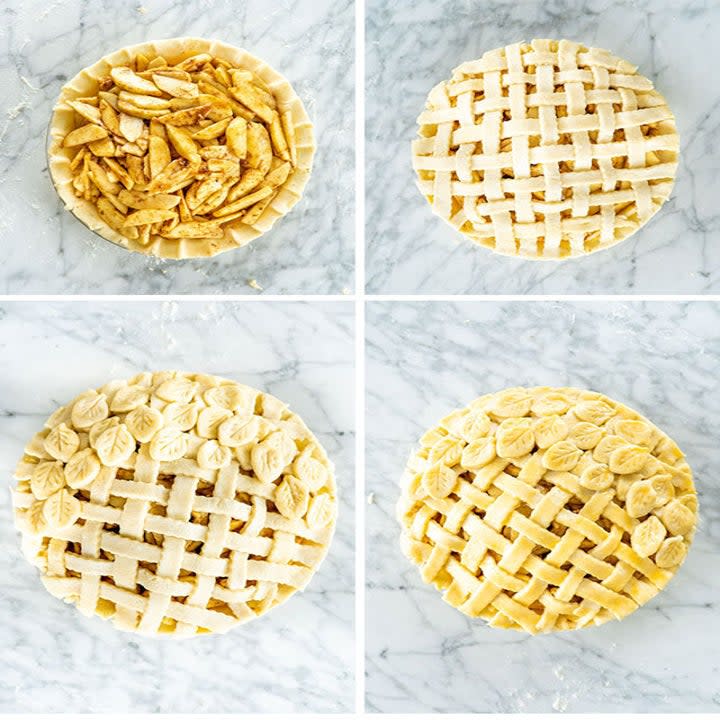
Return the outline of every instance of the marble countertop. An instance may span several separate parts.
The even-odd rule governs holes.
[[[711,76],[720,63],[720,4],[703,0],[595,0],[591,2],[548,2],[544,0],[465,0],[419,0],[410,12],[402,0],[368,0],[366,33],[367,285],[369,292],[388,294],[523,294],[708,293],[720,291],[720,214],[717,201],[717,186],[720,181],[720,154],[716,137],[720,118],[720,86]],[[498,256],[466,240],[432,213],[416,187],[409,144],[416,134],[416,119],[432,86],[449,77],[452,69],[490,49],[534,38],[570,38],[590,45],[608,49],[636,65],[653,80],[675,112],[681,140],[681,160],[673,196],[653,220],[630,239],[609,250],[567,262],[533,262]]]
[[[354,5],[352,0],[251,0],[241,3],[219,0],[138,0],[133,2],[91,3],[72,0],[8,0],[0,11],[4,31],[0,49],[0,252],[4,260],[0,272],[0,293],[193,294],[258,294],[247,282],[254,280],[269,294],[337,294],[353,286],[354,230],[353,226],[354,168]],[[65,210],[54,191],[46,166],[45,139],[52,108],[64,82],[81,69],[113,50],[153,38],[165,38],[191,35],[214,38],[246,48],[268,62],[291,81],[314,123],[318,147],[310,180],[300,203],[266,235],[241,248],[207,260],[165,261],[130,253],[94,235]]]
[[[232,713],[351,712],[354,703],[353,496],[354,488],[353,312],[352,303],[137,303],[4,303],[0,303],[0,433],[4,439],[0,453],[0,466],[7,485],[0,498],[0,706],[4,712],[97,712]],[[340,501],[340,522],[328,556],[307,588],[266,616],[222,635],[180,640],[146,638],[116,631],[108,622],[83,616],[45,591],[34,568],[23,559],[11,516],[9,490],[13,468],[25,444],[53,409],[89,387],[97,387],[112,377],[128,377],[141,370],[162,368],[199,370],[228,377],[265,390],[288,402],[323,443],[336,467]]]
[[[388,303],[370,302],[367,317],[367,491],[373,493],[367,512],[367,710],[389,712],[718,712],[720,708],[720,671],[717,660],[717,639],[720,635],[718,552],[720,545],[717,444],[720,362],[720,308],[715,303]],[[489,628],[445,604],[435,588],[423,584],[416,569],[400,554],[394,510],[405,460],[422,433],[446,413],[481,394],[520,384],[576,385],[598,390],[644,413],[678,442],[694,472],[700,500],[700,526],[686,563],[663,592],[623,621],[574,632],[539,637]]]

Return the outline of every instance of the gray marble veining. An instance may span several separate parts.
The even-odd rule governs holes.
[[[720,85],[712,74],[720,64],[720,3],[701,0],[420,0],[409,5],[401,0],[368,0],[366,34],[367,288],[371,293],[480,294],[521,294],[708,293],[720,291],[720,218],[717,186],[720,181],[720,151],[716,137],[720,119]],[[449,77],[453,68],[491,49],[535,37],[572,39],[609,50],[638,66],[665,96],[676,115],[681,141],[681,160],[672,197],[653,220],[630,239],[607,251],[567,262],[533,262],[498,256],[468,241],[433,214],[416,187],[409,146],[416,133],[416,119],[432,86]]]
[[[248,0],[139,0],[135,2],[72,0],[9,0],[0,6],[0,250],[3,258],[0,280],[1,293],[196,294],[258,294],[247,282],[254,280],[269,294],[337,294],[352,286],[354,245],[353,212],[354,3],[350,0]],[[46,166],[45,140],[52,107],[65,80],[104,55],[123,46],[155,38],[167,38],[192,34],[217,39],[246,48],[268,62],[291,81],[314,123],[318,148],[311,177],[301,202],[268,233],[247,246],[208,260],[165,261],[130,253],[94,235],[65,210],[54,191]]]
[[[373,494],[367,509],[367,709],[375,712],[718,712],[720,708],[720,671],[717,660],[717,639],[720,635],[718,552],[720,545],[718,477],[718,416],[720,361],[720,309],[716,303],[478,303],[375,302],[369,303],[367,318],[367,490]],[[585,630],[535,637],[510,631],[490,629],[444,603],[436,590],[422,582],[416,569],[400,553],[394,509],[405,461],[423,431],[454,408],[463,406],[479,395],[520,384],[575,385],[600,391],[642,412],[678,442],[693,469],[700,500],[700,526],[687,561],[662,594],[624,620]]]
[[[342,302],[316,304],[271,302],[243,303],[5,303],[0,304],[0,432],[3,438],[0,461],[5,487],[0,496],[0,709],[5,712],[96,712],[235,713],[352,712],[354,687],[353,578],[353,407],[354,325],[352,303]],[[226,376],[265,390],[289,403],[321,440],[335,464],[341,505],[339,525],[328,556],[307,588],[264,617],[223,635],[180,640],[146,638],[120,632],[99,618],[86,618],[45,591],[34,568],[22,558],[11,515],[9,490],[13,468],[25,444],[52,410],[88,387],[96,387],[113,377],[128,377],[141,370],[164,368],[196,370]]]

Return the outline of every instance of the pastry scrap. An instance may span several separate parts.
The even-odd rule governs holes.
[[[491,627],[522,630],[532,634],[579,628],[624,618],[656,595],[673,576],[685,559],[697,522],[697,499],[690,469],[676,443],[638,413],[598,393],[572,388],[512,388],[478,398],[466,408],[454,411],[422,436],[419,448],[408,464],[396,513],[402,526],[401,544],[404,554],[419,567],[422,579],[442,591],[444,600],[470,617],[484,618]]]
[[[413,142],[413,165],[418,177],[418,186],[435,213],[472,240],[496,252],[531,259],[563,259],[605,249],[632,235],[656,213],[671,193],[677,167],[679,142],[673,114],[650,80],[637,73],[637,68],[605,51],[565,40],[533,40],[529,45],[519,43],[485,53],[479,60],[467,62],[455,69],[451,79],[434,87],[418,120],[418,139]]]
[[[81,73],[64,88],[54,114],[51,131],[50,168],[55,185],[69,208],[97,233],[129,249],[167,257],[209,256],[244,244],[265,231],[298,200],[309,175],[314,150],[312,128],[299,98],[285,79],[268,66],[245,52],[219,43],[192,39],[179,39],[132,47],[107,57]]]
[[[146,634],[168,633],[181,636],[224,631],[260,616],[306,586],[326,554],[333,532],[337,505],[332,465],[320,444],[297,415],[278,399],[252,388],[214,376],[176,372],[144,372],[127,381],[112,381],[99,389],[87,391],[54,412],[27,446],[16,471],[17,485],[14,495],[16,525],[22,534],[24,555],[40,569],[43,584],[54,595],[76,605],[84,615],[99,614],[121,629]]]

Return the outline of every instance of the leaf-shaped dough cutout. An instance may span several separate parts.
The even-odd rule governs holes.
[[[443,438],[447,436],[447,433],[443,428],[435,427],[425,432],[420,439],[419,443],[421,447],[429,448],[433,446]]]
[[[657,495],[651,482],[646,480],[632,483],[627,493],[626,501],[626,511],[631,517],[638,518],[649,514],[655,506],[657,501]]]
[[[631,536],[631,545],[637,554],[645,558],[649,557],[658,551],[667,534],[667,530],[661,521],[656,516],[651,515],[643,522],[637,525],[633,530]]]
[[[628,443],[647,447],[651,440],[653,433],[653,429],[648,423],[638,420],[622,420],[617,422],[614,428],[614,432],[625,439]]]
[[[293,460],[297,452],[295,444],[283,433],[279,431],[270,435],[264,440],[252,448],[251,455],[252,466],[256,476],[263,482],[269,483],[274,481]]]
[[[312,528],[322,528],[327,526],[333,521],[335,512],[334,503],[331,497],[328,493],[322,493],[312,498],[310,502],[306,518],[308,526]]]
[[[198,419],[199,411],[201,406],[195,403],[184,403],[175,402],[167,404],[162,412],[164,420],[164,424],[168,426],[173,425],[183,431],[187,431],[194,427]]]
[[[255,441],[259,436],[260,419],[256,416],[240,415],[234,415],[221,423],[218,427],[218,438],[220,443],[225,446],[235,448]]]
[[[602,400],[590,400],[582,402],[575,406],[574,413],[579,419],[599,426],[605,424],[616,412],[609,404]]]
[[[565,440],[556,443],[549,447],[545,452],[542,458],[542,463],[544,467],[550,470],[561,471],[567,472],[575,468],[582,455],[582,451],[580,450],[571,442]]]
[[[311,492],[317,492],[322,488],[328,485],[329,477],[329,472],[326,466],[321,462],[313,457],[310,450],[308,448],[296,458],[293,464],[293,471],[296,476],[307,485]]]
[[[200,467],[208,469],[219,469],[229,464],[232,459],[232,454],[229,448],[220,445],[214,440],[208,440],[199,447],[197,454],[197,462]]]
[[[558,392],[550,391],[537,396],[532,401],[531,409],[534,414],[538,416],[553,415],[562,415],[568,408],[570,403],[566,395]]]
[[[679,537],[672,537],[664,540],[655,557],[655,562],[659,568],[668,569],[680,565],[684,560],[687,554],[687,544]]]
[[[626,446],[627,442],[623,439],[617,436],[611,435],[607,435],[600,440],[593,450],[592,455],[595,461],[606,464],[609,462],[610,454],[617,449]]]
[[[568,435],[568,425],[559,415],[553,414],[541,417],[534,422],[533,427],[535,442],[539,448],[544,449],[549,447],[555,443],[565,439]]]
[[[46,522],[49,529],[61,529],[72,525],[80,517],[81,505],[79,500],[72,495],[69,491],[62,489],[52,495],[44,501],[43,514]]]
[[[35,467],[30,480],[30,487],[33,495],[38,499],[43,500],[65,486],[65,477],[63,471],[63,463],[58,461],[41,462]]]
[[[164,418],[161,412],[155,408],[145,405],[140,405],[126,415],[125,419],[125,423],[129,431],[138,442],[147,443],[164,426]]]
[[[197,433],[203,438],[213,439],[218,437],[218,429],[220,425],[232,415],[232,411],[218,406],[213,406],[202,409],[198,417],[197,424]]]
[[[255,400],[258,393],[252,388],[235,384],[228,384],[210,388],[203,393],[203,399],[210,405],[218,406],[235,412],[242,411],[252,414],[255,404]]]
[[[64,423],[62,423],[51,430],[44,441],[44,448],[46,452],[54,458],[63,462],[67,462],[77,450],[80,444],[80,439],[76,432],[69,427]]]
[[[686,536],[694,529],[696,523],[695,514],[679,500],[676,499],[669,503],[661,512],[660,516],[671,535]]]
[[[524,388],[512,388],[501,393],[493,399],[490,407],[490,411],[494,416],[503,418],[518,417],[522,417],[528,414],[533,400]]]
[[[456,465],[460,460],[464,446],[464,443],[456,437],[452,436],[446,436],[430,449],[428,459],[431,464],[438,462],[442,462],[449,467]]]
[[[128,385],[117,390],[112,398],[110,406],[111,412],[124,413],[129,412],[139,407],[147,404],[149,399],[149,389],[145,387],[136,385]]]
[[[87,448],[76,453],[67,463],[64,470],[65,479],[68,485],[74,489],[81,489],[89,486],[96,478],[100,472],[101,468],[101,464],[95,452],[92,448]]]
[[[594,463],[585,468],[578,479],[579,484],[585,488],[594,491],[602,491],[611,487],[615,480],[614,475],[605,464],[599,463]]]
[[[43,535],[47,529],[47,523],[44,514],[44,500],[37,500],[27,509],[24,515],[25,525],[28,533],[32,535]]]
[[[93,391],[89,391],[80,395],[73,405],[71,413],[71,420],[74,427],[80,429],[86,429],[97,423],[107,418],[109,414],[109,409],[106,396]]]
[[[675,498],[675,492],[672,480],[672,476],[668,474],[658,474],[647,478],[652,484],[657,496],[656,507],[662,507]]]
[[[632,474],[640,471],[644,466],[649,456],[648,450],[639,446],[631,445],[626,445],[611,452],[608,463],[611,471],[617,474]]]
[[[492,427],[491,419],[483,412],[477,411],[471,411],[463,420],[459,426],[458,431],[461,437],[468,443],[472,441],[486,436]]]
[[[439,427],[444,431],[441,436],[442,437],[448,434],[458,436],[460,435],[460,428],[471,412],[469,409],[456,409],[442,419],[439,424]]]
[[[531,418],[511,418],[503,421],[499,426],[496,432],[496,451],[499,456],[505,458],[514,458],[521,457],[531,452],[535,445],[535,440]]]
[[[172,402],[190,403],[193,399],[198,389],[198,383],[191,381],[188,379],[180,377],[167,380],[160,384],[155,390],[155,395],[165,401]]]
[[[465,447],[461,459],[461,467],[471,470],[476,470],[490,463],[496,456],[495,441],[495,437],[485,437],[474,440]]]
[[[63,406],[56,409],[49,417],[44,424],[46,428],[51,429],[62,423],[71,423],[71,408],[68,406]]]
[[[88,440],[91,447],[95,447],[97,440],[108,428],[119,425],[120,421],[117,416],[110,416],[110,417],[92,426],[89,431],[88,436]]]
[[[136,446],[135,440],[127,428],[124,424],[119,424],[108,427],[96,440],[95,449],[99,458],[103,465],[112,467],[119,466],[129,458],[135,450]]]
[[[456,486],[458,481],[458,474],[453,470],[442,463],[437,463],[431,467],[423,474],[421,485],[425,492],[432,497],[438,499],[443,499],[452,493]]]
[[[308,440],[310,435],[305,423],[296,415],[291,415],[289,418],[280,420],[275,423],[276,428],[282,430],[293,440]]]
[[[573,443],[582,450],[589,450],[596,447],[602,438],[604,433],[602,428],[592,423],[582,421],[575,424],[570,430],[568,438]]]
[[[284,516],[290,519],[295,519],[303,517],[307,511],[309,499],[309,492],[307,486],[300,480],[294,476],[287,474],[276,488],[274,496],[274,503],[280,513]]]
[[[188,448],[188,436],[177,428],[173,426],[164,427],[157,432],[150,442],[149,447],[149,454],[154,460],[161,461],[169,461],[178,460],[186,455]]]
[[[258,425],[257,440],[261,441],[267,438],[267,437],[281,428],[274,422],[263,417],[257,417]],[[288,439],[285,433],[282,434]]]
[[[650,454],[647,459],[645,464],[641,471],[643,478],[648,478],[657,475],[661,475],[668,474],[663,465],[657,458]]]
[[[280,420],[285,412],[287,405],[277,398],[267,394],[261,394],[259,399],[262,410],[261,413],[267,419],[274,421]]]

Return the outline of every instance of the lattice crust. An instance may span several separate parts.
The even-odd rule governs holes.
[[[624,240],[648,221],[670,195],[677,166],[679,142],[672,113],[650,80],[638,74],[636,68],[606,51],[568,41],[534,40],[529,44],[516,44],[489,52],[456,68],[451,79],[434,87],[418,120],[420,139],[413,141],[413,164],[418,176],[418,186],[432,206],[433,211],[471,239],[502,254],[535,259],[559,259],[594,252]]]
[[[247,386],[213,376],[175,372],[148,372],[86,392],[52,414],[41,431],[30,442],[16,470],[17,485],[14,495],[16,524],[22,533],[24,554],[41,569],[43,583],[52,594],[76,605],[83,614],[109,617],[118,628],[147,634],[172,633],[179,635],[226,631],[233,626],[254,619],[305,587],[325,555],[333,533],[336,511],[335,485],[332,465],[320,444],[297,415],[278,399]]]
[[[513,388],[479,398],[465,408],[451,413],[421,438],[420,448],[409,461],[398,506],[402,550],[420,569],[422,579],[441,590],[445,601],[472,617],[483,617],[491,626],[537,633],[578,628],[623,618],[656,595],[684,561],[697,521],[697,499],[690,469],[676,444],[640,414],[600,394],[572,388]]]

